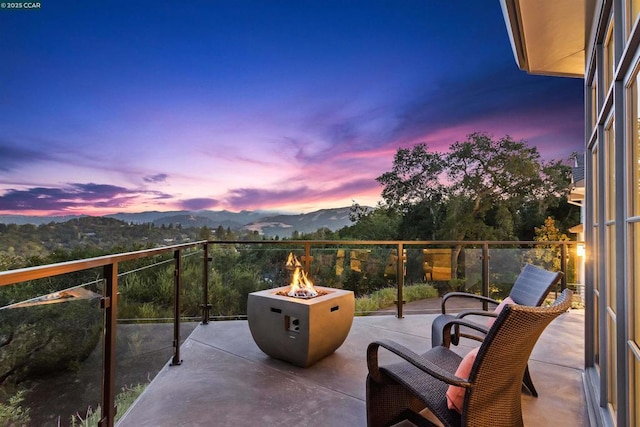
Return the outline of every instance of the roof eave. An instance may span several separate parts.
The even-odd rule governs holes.
[[[586,13],[589,0],[537,0],[533,2],[529,0],[500,0],[506,26],[515,60],[520,69],[532,74],[578,78],[584,78],[585,34],[587,17]]]

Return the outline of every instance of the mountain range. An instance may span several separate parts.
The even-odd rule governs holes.
[[[322,228],[327,228],[334,231],[353,224],[349,218],[350,206],[341,208],[324,209],[304,214],[292,214],[270,211],[243,211],[239,212],[202,210],[194,211],[151,211],[136,213],[119,213],[104,216],[130,223],[137,224],[152,223],[157,226],[179,225],[186,228],[196,227],[200,228],[205,226],[212,229],[220,227],[227,229],[256,231],[261,235],[268,237],[290,237],[295,230],[301,233],[310,233]],[[55,222],[64,222],[81,217],[71,215],[61,216],[0,215],[0,223],[21,225],[28,224],[40,225]]]

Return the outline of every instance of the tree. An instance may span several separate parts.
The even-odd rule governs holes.
[[[525,142],[513,140],[508,136],[496,141],[484,134],[475,133],[468,136],[467,141],[452,143],[449,154],[445,157],[449,200],[456,201],[456,209],[448,212],[449,226],[444,230],[453,240],[476,239],[514,239],[519,210],[524,206],[546,197],[544,185],[543,170],[538,151],[535,147],[528,147]]]
[[[556,245],[536,245],[533,252],[534,257],[532,259],[536,264],[548,269],[555,271],[561,270],[561,247]],[[555,242],[560,241],[568,241],[570,240],[566,234],[561,232],[556,226],[555,221],[552,217],[547,217],[543,226],[535,228],[535,240],[540,242],[549,241]]]
[[[418,144],[411,149],[399,148],[394,158],[392,171],[386,173],[375,179],[384,186],[382,196],[388,207],[403,213],[417,203],[424,202],[438,202],[446,191],[446,186],[441,183],[441,177],[446,167],[446,162],[441,153],[429,152],[426,144]]]
[[[202,226],[198,234],[198,238],[201,240],[207,240],[207,241],[211,239],[212,233],[211,229],[206,226]]]
[[[537,224],[542,222],[548,209],[558,205],[559,201],[569,193],[570,169],[559,162],[543,163],[536,147],[530,147],[523,141],[516,141],[508,136],[495,140],[483,133],[471,133],[465,141],[452,143],[447,153],[430,152],[426,144],[419,144],[410,149],[400,148],[394,158],[393,169],[375,179],[384,186],[382,196],[387,206],[400,212],[403,218],[399,227],[403,239],[446,240],[517,240],[527,217],[522,214],[536,212]],[[454,271],[460,248],[456,248],[452,255],[452,266]]]
[[[335,233],[326,227],[322,227],[313,232],[307,233],[298,233],[297,238],[301,240],[331,240],[335,238]],[[296,230],[292,234],[291,240],[295,240],[294,235],[296,234]]]
[[[379,205],[377,209],[366,211],[358,210],[358,205],[354,205],[352,212],[357,212],[358,217],[357,222],[353,225],[345,227],[335,233],[339,239],[376,240],[393,240],[398,238],[398,228],[401,217],[395,210]]]
[[[373,210],[368,207],[364,207],[354,201],[350,209],[349,216],[350,221],[356,223],[362,218],[367,216]]]
[[[407,208],[405,213],[398,222],[398,239],[405,240],[419,239],[424,240],[437,240],[440,229],[439,228],[446,212],[442,199],[438,198],[437,200],[425,200]]]
[[[568,193],[570,180],[570,169],[559,162],[543,163],[536,147],[530,147],[523,141],[515,141],[509,136],[495,140],[483,133],[474,133],[469,135],[465,141],[452,143],[447,153],[430,152],[425,144],[419,144],[410,149],[400,148],[394,159],[393,169],[375,179],[384,186],[382,196],[387,206],[412,219],[421,218],[423,222],[429,222],[436,227],[424,226],[404,238],[429,238],[433,235],[440,239],[456,240],[475,239],[489,240],[502,239],[516,239],[521,221],[520,214],[535,207],[543,213],[551,206],[557,206],[560,199]],[[543,222],[543,216],[536,224]]]

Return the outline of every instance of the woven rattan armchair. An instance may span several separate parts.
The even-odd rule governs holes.
[[[480,345],[468,378],[458,378],[454,374],[462,359],[459,355],[449,349],[450,333],[445,333],[443,345],[434,347],[422,355],[416,354],[407,348],[389,340],[375,341],[368,346],[367,353],[368,373],[366,387],[367,426],[389,426],[407,419],[418,425],[434,425],[418,414],[426,409],[445,426],[470,426],[511,427],[523,425],[521,402],[521,381],[531,352],[539,337],[549,323],[571,306],[572,292],[566,289],[551,307],[532,307],[516,305],[506,305]],[[461,413],[448,409],[446,395],[449,384],[466,388]],[[378,354],[380,346],[403,358],[400,362],[384,366],[378,366]],[[462,319],[454,319],[448,324],[447,329],[457,324],[475,328],[475,325]]]
[[[442,345],[444,327],[449,321],[470,316],[482,316],[486,318],[497,317],[493,310],[500,303],[491,298],[464,292],[451,292],[444,295],[442,301],[442,314],[436,317],[432,324],[432,347]],[[552,272],[532,265],[526,264],[516,280],[510,292],[509,296],[516,304],[535,307],[541,305],[548,294],[559,282],[563,276],[563,272]],[[456,327],[449,329],[451,333],[450,339],[452,344],[457,345],[461,336],[479,341],[483,340],[489,327],[487,322],[480,324],[475,317],[477,327],[472,330]],[[491,311],[477,310],[464,310],[455,315],[447,314],[446,306],[448,301],[453,301],[459,298],[484,302]],[[529,391],[532,396],[538,396],[527,367],[523,379],[523,384]]]

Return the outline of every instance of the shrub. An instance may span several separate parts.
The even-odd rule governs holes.
[[[368,295],[356,298],[355,305],[355,310],[357,314],[362,314],[393,306],[396,300],[397,292],[395,288],[383,288]],[[403,292],[404,298],[406,302],[410,302],[430,298],[437,298],[438,292],[433,286],[426,284],[418,284],[403,287]]]
[[[100,338],[102,326],[102,313],[96,300],[81,300],[57,304],[44,305],[3,311],[0,317],[0,335],[5,342],[0,348],[0,384],[16,384],[27,379],[67,369],[86,359],[94,349]]]
[[[24,426],[29,424],[30,420],[29,409],[22,408],[21,404],[24,399],[25,390],[21,390],[7,399],[9,400],[5,403],[0,402],[0,425],[7,426]]]
[[[416,285],[408,286],[404,288],[404,296],[406,301],[408,302],[438,297],[438,293],[436,289],[432,286],[427,284],[418,284]]]
[[[147,386],[143,384],[137,384],[139,385],[128,387],[126,386],[122,388],[121,392],[116,395],[115,400],[115,404],[118,409],[115,418],[115,422],[119,419],[135,401],[145,388]],[[97,426],[100,420],[101,412],[101,408],[99,404],[95,410],[90,407],[88,408],[84,418],[79,414],[75,415],[71,417],[71,427],[90,427]]]
[[[355,302],[355,312],[358,314],[362,313],[366,313],[378,310],[380,308],[378,300],[375,300],[369,296],[364,296],[356,299]]]

